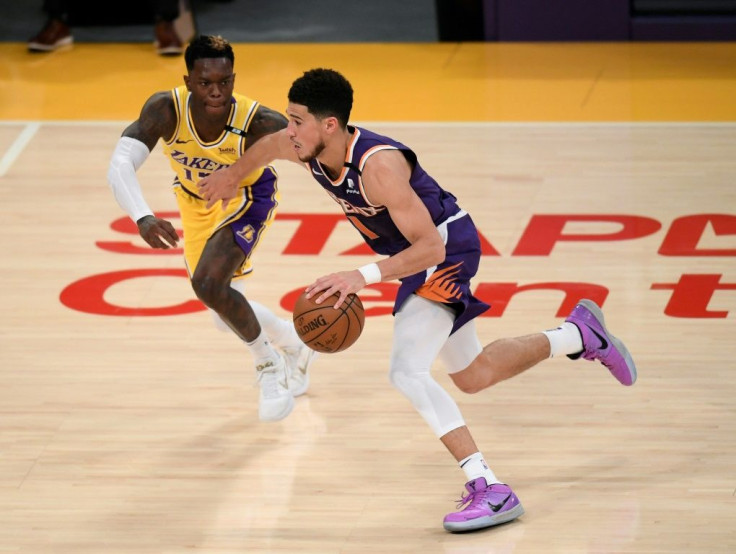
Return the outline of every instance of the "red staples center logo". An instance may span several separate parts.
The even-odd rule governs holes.
[[[666,276],[655,282],[643,282],[639,284],[654,297],[662,295],[660,314],[673,318],[732,320],[734,310],[725,306],[725,297],[736,292],[736,279],[728,279],[726,270],[731,268],[736,254],[733,239],[736,235],[736,213],[703,213],[685,214],[672,218],[663,230],[663,222],[641,214],[611,213],[569,213],[565,214],[533,214],[506,254],[496,248],[479,227],[478,235],[482,257],[509,256],[511,261],[521,258],[552,256],[557,248],[575,249],[576,245],[653,238],[662,229],[652,252],[654,263],[667,262]],[[135,282],[140,279],[189,278],[186,269],[143,267],[80,276],[61,291],[58,299],[66,307],[83,313],[110,316],[135,316],[150,317],[186,314],[206,310],[205,305],[188,295],[164,306],[143,304],[121,305],[106,298],[107,290],[121,283]],[[535,281],[513,279],[496,282],[476,278],[472,293],[492,307],[478,317],[502,318],[516,296],[544,291],[558,299],[556,317],[566,317],[580,298],[589,298],[599,304],[604,304],[610,291],[605,283],[575,280]],[[345,216],[340,213],[294,213],[278,213],[274,220],[286,222],[293,229],[279,253],[283,256],[322,256],[332,237],[340,232]],[[136,224],[126,215],[111,222],[110,229],[120,235],[112,240],[96,240],[94,245],[102,251],[124,256],[146,256],[150,259],[182,254],[182,248],[152,249],[141,240]],[[369,285],[373,295],[365,300],[373,305],[366,309],[366,318],[391,315],[399,284],[394,282]],[[336,252],[336,256],[357,256],[374,255],[366,243],[355,238],[357,244]],[[296,287],[281,297],[280,306],[292,312],[296,301],[305,288]],[[246,225],[234,236],[252,245],[258,237],[256,229]],[[685,267],[704,257],[708,258],[707,273],[685,272]],[[305,319],[296,325],[310,325],[318,333],[330,334],[325,321]],[[213,168],[207,160],[201,158],[188,160],[202,171],[192,171],[192,178]],[[584,232],[577,232],[567,224],[585,222],[592,227]],[[156,211],[157,218],[177,218],[178,212]]]

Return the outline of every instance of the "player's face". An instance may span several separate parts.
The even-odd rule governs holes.
[[[192,94],[192,101],[196,109],[201,109],[204,113],[214,116],[228,114],[230,110],[235,78],[232,64],[228,58],[207,58],[196,60],[193,69],[184,79],[188,89]]]
[[[299,159],[303,162],[308,162],[316,158],[321,154],[325,147],[324,120],[317,119],[314,115],[311,114],[305,106],[299,104],[289,103],[287,110],[289,121],[287,128],[287,133],[290,139]]]

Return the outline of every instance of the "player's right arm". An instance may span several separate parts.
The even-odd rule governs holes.
[[[141,236],[151,247],[165,249],[176,246],[179,238],[172,224],[164,219],[157,218],[144,199],[136,174],[161,137],[165,139],[172,137],[176,127],[176,114],[172,96],[169,92],[158,92],[151,96],[144,105],[138,118],[125,129],[115,148],[109,164],[107,177],[114,196],[119,205],[137,225]]]
[[[200,196],[207,200],[208,208],[221,201],[225,207],[229,201],[236,197],[239,184],[245,177],[258,168],[267,165],[275,160],[288,160],[301,164],[287,134],[287,129],[284,128],[278,131],[264,134],[248,146],[243,155],[233,164],[228,167],[217,170],[201,180],[197,184]]]

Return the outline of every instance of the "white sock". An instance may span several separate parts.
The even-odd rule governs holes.
[[[570,322],[563,322],[558,328],[549,330],[543,332],[550,342],[550,358],[560,355],[574,354],[583,351],[582,336],[577,326]]]
[[[500,482],[495,475],[489,468],[484,459],[482,453],[477,452],[460,461],[459,465],[464,472],[468,481],[483,477],[486,479],[487,484],[500,483]]]
[[[265,361],[270,360],[274,362],[278,360],[278,356],[271,345],[265,332],[262,329],[261,332],[255,340],[251,342],[246,342],[254,358],[257,366],[258,365]]]
[[[256,301],[249,301],[250,304],[263,330],[274,345],[280,348],[291,349],[297,349],[301,347],[302,343],[297,334],[292,321],[287,319],[281,318],[274,314],[270,309]]]
[[[278,348],[290,350],[298,350],[303,344],[297,334],[291,319],[280,318],[266,306],[258,302],[249,299],[248,301],[262,329],[270,340],[272,344]],[[221,331],[226,332],[233,332],[230,328],[219,316],[214,310],[207,308],[212,315],[216,328]],[[245,296],[245,279],[236,279],[231,282],[231,288]]]

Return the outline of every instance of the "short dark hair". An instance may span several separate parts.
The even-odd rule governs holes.
[[[225,39],[218,35],[199,35],[190,42],[185,51],[185,63],[188,71],[192,70],[196,60],[206,58],[227,58],[234,66],[234,53],[231,44]]]
[[[331,69],[318,68],[307,71],[294,81],[288,93],[289,102],[306,106],[309,112],[316,117],[321,118],[335,116],[342,126],[346,127],[350,116],[353,100],[353,90],[348,80],[338,72]]]

